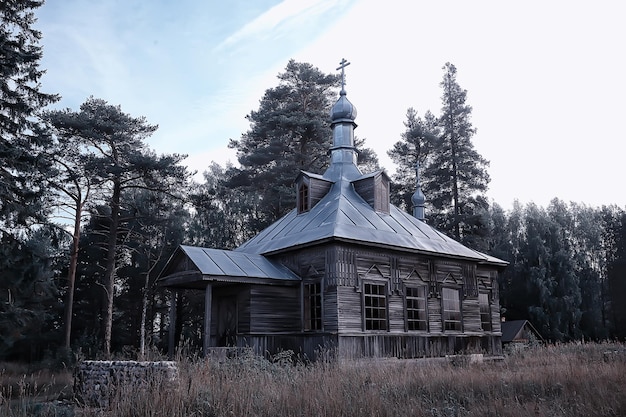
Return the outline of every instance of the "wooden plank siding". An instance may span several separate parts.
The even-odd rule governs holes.
[[[339,319],[338,296],[338,290],[336,286],[331,287],[329,286],[325,286],[323,300],[323,310],[322,314],[323,318],[323,331],[328,332],[337,333],[339,330]]]
[[[373,334],[369,335],[340,335],[338,339],[338,357],[345,359],[350,359],[366,357],[387,357],[404,358],[437,357],[461,353],[487,353],[497,355],[502,354],[500,336],[489,335],[481,336],[457,335],[446,336],[438,335],[414,335],[382,334]]]
[[[433,333],[441,333],[443,329],[442,317],[441,308],[441,300],[436,297],[429,297],[427,301],[428,309],[428,313],[429,331]]]
[[[236,301],[236,324],[237,328],[236,330],[238,334],[246,333],[250,333],[250,293],[249,288],[243,285],[237,285],[225,287],[214,287],[213,294],[211,329],[211,346],[219,346],[219,331],[218,333],[219,324],[222,319],[220,316],[220,305],[222,300],[233,297]]]
[[[250,289],[250,333],[257,333],[289,332],[300,332],[302,328],[301,317],[300,287],[286,287],[270,286],[252,285]]]
[[[243,348],[252,348],[255,353],[264,356],[269,356],[282,351],[290,350],[304,359],[316,360],[321,355],[334,357],[338,343],[337,335],[324,333],[318,334],[249,334],[238,338],[238,347]]]
[[[404,332],[406,327],[405,324],[405,314],[404,295],[393,294],[388,297],[389,326],[389,332]]]
[[[482,332],[480,314],[480,310],[478,296],[474,297],[467,297],[462,300],[462,310],[463,332],[477,333]]]
[[[361,293],[356,291],[354,287],[337,287],[338,321],[338,333],[349,332],[362,332],[363,328],[361,298]]]
[[[374,175],[353,182],[354,188],[357,193],[373,208],[378,212],[389,213],[389,190],[390,184],[389,179],[385,173],[382,171]]]
[[[501,354],[500,337],[500,317],[497,287],[497,269],[449,259],[439,259],[426,255],[419,255],[388,250],[375,250],[346,243],[337,242],[312,248],[306,248],[280,255],[280,261],[302,277],[302,283],[321,281],[323,290],[322,311],[323,327],[321,331],[304,332],[302,322],[302,286],[291,287],[252,285],[238,296],[238,331],[237,346],[252,347],[258,352],[265,354],[290,349],[309,358],[315,357],[321,348],[328,350],[337,349],[337,353],[344,358],[375,357],[427,357],[466,352]],[[387,330],[364,331],[363,282],[385,283],[388,318]],[[426,295],[428,330],[406,331],[405,289],[406,285],[427,287]],[[461,289],[460,294],[463,325],[463,331],[444,332],[442,320],[442,303],[440,291],[442,285]],[[491,291],[492,332],[482,331],[478,291]],[[228,295],[228,291],[216,290],[215,295]]]
[[[314,207],[328,192],[332,186],[331,182],[320,180],[314,178],[310,178],[309,185],[310,207]]]
[[[444,260],[435,260],[426,256],[396,254],[390,251],[375,252],[345,245],[335,245],[327,250],[327,267],[335,273],[335,281],[345,285],[338,285],[337,302],[339,326],[337,330],[341,333],[363,332],[362,285],[363,281],[382,282],[386,283],[388,290],[387,300],[389,325],[388,332],[405,332],[405,319],[404,285],[430,285],[427,303],[428,328],[431,333],[442,333],[442,309],[439,291],[441,285],[449,285],[469,291],[461,291],[461,305],[463,321],[463,331],[474,334],[482,332],[480,318],[480,308],[478,298],[478,290],[487,288],[491,291],[491,286],[496,285],[494,277],[497,273],[495,269],[482,269],[464,261]],[[499,301],[492,291],[492,311],[493,333],[499,333]],[[352,266],[333,270],[331,265],[354,265]],[[484,284],[486,277],[489,285]]]

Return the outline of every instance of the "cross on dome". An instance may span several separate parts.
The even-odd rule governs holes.
[[[335,69],[337,70],[341,69],[341,93],[345,93],[344,84],[345,86],[345,67],[351,64],[344,58],[343,57],[340,63],[340,66]]]

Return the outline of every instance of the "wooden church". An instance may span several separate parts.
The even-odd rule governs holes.
[[[173,296],[186,289],[205,290],[205,311],[202,336],[205,353],[219,346],[250,347],[263,354],[289,349],[313,359],[322,350],[331,350],[341,358],[376,357],[428,357],[467,352],[494,355],[502,353],[497,276],[508,263],[464,246],[429,226],[424,219],[424,196],[417,183],[412,216],[389,203],[390,179],[384,171],[364,174],[356,167],[357,154],[354,144],[356,109],[349,100],[342,84],[340,97],[331,109],[332,143],[329,168],[322,174],[301,171],[295,178],[296,208],[234,251],[186,246],[180,246],[171,257],[160,276],[160,284],[172,290]],[[170,325],[170,350],[174,349],[174,328]],[[175,307],[170,309],[170,323],[176,323]]]

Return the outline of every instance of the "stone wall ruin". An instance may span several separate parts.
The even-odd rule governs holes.
[[[88,406],[105,407],[109,405],[110,400],[121,389],[135,390],[151,388],[158,384],[159,389],[165,392],[178,389],[179,383],[179,375],[177,363],[172,361],[159,361],[155,362],[139,361],[84,361],[77,366],[74,376],[74,391],[79,401]]]

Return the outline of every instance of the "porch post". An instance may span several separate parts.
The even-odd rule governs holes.
[[[169,314],[168,344],[168,356],[171,360],[175,355],[175,344],[176,326],[177,316],[176,312],[177,308],[178,291],[173,289],[172,288],[169,292],[170,299]]]
[[[212,295],[212,285],[208,284],[205,291],[205,312],[204,317],[203,348],[203,353],[205,357],[208,356],[208,350],[210,346],[211,326]]]

